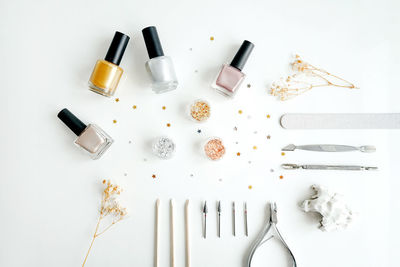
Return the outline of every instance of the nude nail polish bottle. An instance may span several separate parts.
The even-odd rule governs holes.
[[[116,90],[121,77],[123,73],[123,69],[119,65],[121,61],[126,48],[130,38],[126,35],[122,33],[117,31],[114,36],[108,51],[106,55],[104,60],[98,60],[96,64],[89,80],[89,89],[94,92],[104,96],[109,97],[113,96]]]
[[[104,153],[111,145],[113,143],[113,139],[99,127],[97,125],[93,124],[86,125],[67,109],[65,108],[59,112],[57,116],[62,121],[78,136],[74,142],[78,146],[91,156],[92,159],[97,159],[101,157]]]
[[[242,44],[235,56],[230,64],[224,64],[221,69],[219,73],[212,86],[218,92],[228,97],[234,97],[244,79],[246,75],[242,71],[242,70],[248,59],[254,47],[254,44],[246,40]]]
[[[152,26],[143,29],[142,32],[148,53],[150,59],[144,64],[151,78],[152,82],[151,86],[153,91],[157,94],[167,92],[173,90],[177,88],[178,84],[177,78],[172,60],[170,57],[164,55],[160,40],[158,35],[156,27]]]

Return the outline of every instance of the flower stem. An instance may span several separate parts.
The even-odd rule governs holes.
[[[83,267],[85,266],[87,259],[92,247],[96,237],[97,237],[97,234],[101,220],[104,217],[100,216],[97,223],[94,235],[93,236],[91,243],[87,252],[83,263],[82,266]]]

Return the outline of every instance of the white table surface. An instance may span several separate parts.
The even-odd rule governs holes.
[[[96,241],[86,266],[153,266],[154,204],[157,198],[162,199],[161,266],[169,266],[168,199],[176,200],[176,266],[184,266],[184,201],[189,198],[192,203],[192,266],[243,266],[248,247],[266,218],[266,203],[274,199],[278,204],[278,226],[295,255],[299,266],[395,266],[400,234],[398,149],[400,132],[396,130],[293,131],[281,129],[278,122],[279,116],[288,112],[399,112],[400,17],[398,1],[207,1],[4,1],[0,2],[0,83],[3,91],[0,100],[1,131],[0,242],[0,266],[81,266],[97,219],[102,179],[109,178],[123,185],[129,217]],[[287,73],[287,66],[292,52],[297,52],[306,60],[355,83],[361,90],[333,88],[315,89],[296,99],[282,103],[267,94],[267,85]],[[349,203],[360,214],[354,224],[345,231],[325,233],[318,230],[318,218],[300,211],[298,204],[311,195],[311,184],[321,184],[345,195]],[[96,95],[87,90],[87,81],[97,59],[103,58],[116,29],[132,36],[121,65],[126,72],[116,94],[120,102]],[[140,29],[150,25],[157,26],[165,53],[173,58],[179,77],[179,90],[157,96],[151,91],[144,63],[148,59]],[[73,145],[74,135],[55,116],[65,106],[85,122],[98,124],[116,140],[103,159],[94,162]],[[234,100],[227,100],[210,89],[210,84],[221,64],[230,61],[243,39],[254,41],[255,49],[244,70],[249,76]],[[280,148],[288,144],[329,143],[377,146],[377,153],[321,154],[297,151],[280,156]],[[278,165],[285,162],[377,165],[381,169],[375,172],[282,171]],[[210,135],[224,138],[228,151],[227,157],[218,162],[207,161],[199,151],[199,144]],[[200,125],[189,121],[184,111],[187,104],[198,98],[205,98],[212,104],[213,114],[209,122]],[[177,143],[177,155],[169,161],[159,160],[152,155],[148,144],[159,135],[170,135]],[[255,258],[254,266],[289,266],[285,254],[277,244],[269,244]],[[202,239],[200,205],[206,199],[210,206],[208,239]],[[223,200],[224,208],[221,239],[216,238],[214,202]],[[231,234],[230,211],[228,207],[234,199],[239,207],[236,239]],[[248,203],[250,237],[244,237],[240,207],[245,199]]]

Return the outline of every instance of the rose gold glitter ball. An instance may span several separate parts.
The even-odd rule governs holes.
[[[205,144],[204,149],[206,155],[209,159],[214,160],[218,160],[222,158],[224,156],[225,152],[225,147],[223,144],[221,139],[217,138],[212,138]]]

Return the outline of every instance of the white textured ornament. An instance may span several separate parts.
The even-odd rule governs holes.
[[[315,212],[319,213],[322,217],[319,228],[323,231],[331,231],[344,229],[354,220],[355,214],[347,205],[343,199],[343,196],[339,194],[331,192],[325,188],[321,186],[317,185],[313,185],[312,188],[316,194],[311,197],[310,199],[306,200],[302,203],[301,208],[306,212]]]

